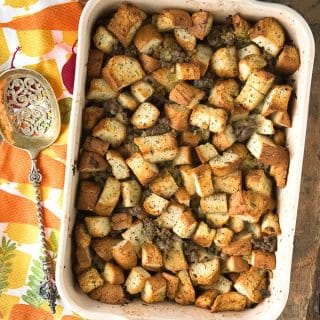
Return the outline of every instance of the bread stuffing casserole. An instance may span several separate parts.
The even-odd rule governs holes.
[[[285,188],[289,162],[289,154],[286,144],[285,128],[290,127],[290,101],[295,97],[289,76],[300,67],[299,53],[277,20],[267,17],[256,22],[248,21],[238,14],[227,18],[224,23],[215,23],[213,13],[204,11],[190,12],[179,9],[167,9],[150,15],[133,5],[121,4],[114,13],[99,20],[93,34],[88,66],[86,105],[83,116],[83,132],[78,165],[80,177],[77,200],[78,213],[74,230],[74,271],[81,290],[93,299],[110,304],[124,304],[138,298],[147,303],[157,303],[167,299],[183,305],[194,304],[198,307],[209,309],[213,312],[238,311],[255,306],[269,295],[269,281],[276,266],[275,256],[277,237],[281,232],[277,212],[276,188]]]

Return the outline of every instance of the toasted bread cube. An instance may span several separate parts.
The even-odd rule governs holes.
[[[261,93],[256,90],[249,85],[245,84],[240,93],[236,98],[234,101],[235,107],[233,111],[232,112],[232,121],[237,121],[248,117],[248,110],[250,111],[254,109],[264,100],[265,96]]]
[[[107,282],[111,284],[118,285],[123,284],[125,281],[125,277],[123,272],[121,268],[113,263],[107,262],[104,267],[103,274],[104,277]]]
[[[134,138],[134,142],[139,148],[145,160],[152,162],[150,163],[154,163],[172,160],[174,159],[178,152],[178,147],[176,138],[169,133],[167,133],[160,135],[149,136],[143,137],[138,137]]]
[[[152,243],[144,243],[142,246],[141,260],[141,264],[146,270],[153,271],[159,271],[160,269],[163,265],[163,261],[161,252],[157,245],[156,245]]]
[[[115,213],[111,218],[111,228],[116,231],[126,229],[130,227],[132,223],[132,215],[126,212]]]
[[[83,126],[84,130],[91,130],[96,125],[99,120],[103,118],[104,113],[104,109],[100,107],[94,106],[90,106],[86,108],[85,108],[83,112]]]
[[[232,25],[234,30],[234,34],[235,34],[237,38],[244,39],[248,38],[249,35],[248,32],[250,28],[250,24],[243,18],[238,14],[234,14],[231,19],[232,21]]]
[[[195,49],[195,53],[192,56],[192,62],[195,63],[199,64],[200,68],[200,73],[202,77],[204,76],[209,66],[210,60],[213,53],[211,47],[205,45],[199,44],[198,44]]]
[[[254,223],[258,222],[263,213],[266,211],[269,199],[262,194],[251,191],[239,191],[232,194],[229,200],[229,216],[237,216],[242,219],[249,222]]]
[[[285,33],[282,27],[279,22],[275,19],[271,17],[267,17],[259,20],[250,31],[250,39],[260,47],[264,48],[265,51],[274,57],[277,56],[283,47],[285,40]]]
[[[194,180],[192,169],[192,167],[186,165],[180,167],[180,172],[183,182],[185,188],[191,197],[192,196],[196,193],[195,181]]]
[[[118,95],[117,94],[109,85],[104,79],[91,79],[89,90],[86,97],[89,100],[107,101],[108,100],[116,97]]]
[[[100,25],[101,26],[98,26],[93,37],[93,42],[97,49],[98,49],[107,54],[110,54],[118,43],[118,41],[104,26]]]
[[[225,47],[219,49],[215,51],[211,58],[210,65],[211,63],[211,69],[218,77],[225,78],[234,78],[238,76],[238,62],[237,51],[235,47]]]
[[[176,71],[177,76],[179,80],[199,80],[200,78],[200,68],[199,64],[193,63],[176,63],[175,69]]]
[[[135,180],[130,180],[122,182],[121,183],[121,191],[122,201],[123,207],[132,207],[137,206],[139,205],[142,193],[141,187],[139,183]]]
[[[99,138],[104,141],[111,144],[112,147],[116,147],[120,145],[124,140],[126,136],[126,129],[125,125],[118,121],[117,119],[113,118],[105,118],[101,120],[100,120],[98,124],[93,128],[92,135],[95,137]]]
[[[91,237],[88,231],[83,223],[77,223],[75,227],[74,233],[75,237],[75,241],[78,247],[82,248],[86,248],[89,247],[91,239]]]
[[[255,127],[255,131],[260,134],[267,135],[271,135],[275,133],[275,132],[272,121],[259,114],[255,115],[251,117],[254,119],[256,125]]]
[[[99,78],[101,73],[102,64],[104,55],[102,51],[95,49],[91,49],[89,52],[88,62],[87,67],[87,77],[90,78]]]
[[[258,71],[253,71],[248,78],[245,84],[251,87],[260,93],[264,95],[268,92],[272,85],[275,79],[275,76],[271,73],[268,72],[264,70],[256,70]]]
[[[164,170],[161,175],[151,182],[150,187],[151,191],[160,196],[165,198],[169,198],[175,194],[175,193],[178,189],[179,188],[175,181],[173,177],[168,170]]]
[[[247,231],[251,233],[252,237],[255,239],[261,240],[263,237],[263,235],[260,223],[251,223],[247,224]]]
[[[209,309],[213,303],[215,299],[218,295],[219,294],[217,290],[213,289],[209,290],[207,290],[202,293],[197,297],[195,302],[195,306],[206,309]]]
[[[251,301],[255,303],[259,303],[263,298],[263,296],[261,290],[264,287],[260,287],[260,283],[264,283],[265,278],[264,273],[260,270],[256,268],[251,268],[251,269],[240,274],[239,278],[235,282],[234,286],[237,291],[245,296]],[[264,289],[266,289],[265,285]]]
[[[173,29],[184,27],[188,28],[192,26],[192,21],[190,16],[188,12],[184,10],[178,9],[163,9],[157,17],[156,24],[157,27],[160,32],[169,31]]]
[[[173,67],[162,67],[164,68],[159,68],[152,72],[152,77],[161,85],[165,87],[168,91],[172,90],[179,81],[180,81],[177,76],[175,72],[175,68]]]
[[[246,176],[245,180],[246,188],[249,190],[260,193],[268,197],[271,197],[272,193],[272,181],[266,176],[264,171],[261,169],[252,169],[254,170],[250,170]]]
[[[120,285],[115,285],[107,283],[104,283],[104,285],[95,289],[89,293],[90,298],[108,304],[116,304],[123,305],[125,302],[125,294],[122,286]]]
[[[228,222],[228,225],[233,232],[235,233],[239,233],[244,230],[245,226],[245,222],[241,219],[237,217],[231,217]]]
[[[250,270],[249,269],[249,265],[248,262],[243,259],[239,256],[231,256],[227,258],[225,265],[228,272],[234,272],[239,273]]]
[[[172,240],[170,244],[169,249],[168,251],[164,253],[163,260],[164,264],[164,268],[174,273],[179,271],[181,270],[185,270],[189,267],[188,266],[186,259],[184,255],[182,242],[181,242],[177,240]]]
[[[142,53],[139,57],[140,62],[144,71],[148,74],[151,73],[162,66],[159,60],[149,55],[143,54]]]
[[[114,259],[120,267],[121,267],[126,270],[130,270],[131,269],[137,265],[137,256],[134,247],[131,242],[127,241],[128,240],[123,240],[112,247],[112,254]]]
[[[293,46],[285,45],[283,49],[277,59],[275,66],[275,71],[282,74],[287,75],[293,74],[299,67],[300,65],[300,59],[299,52],[297,48]]]
[[[218,155],[218,153],[214,146],[210,143],[205,143],[207,144],[200,145],[195,148],[196,152],[201,163],[206,163],[208,162],[216,156]]]
[[[135,59],[131,57],[123,55],[117,55],[109,59],[106,65],[102,70],[102,75],[103,77],[114,91],[119,91],[123,88],[128,86],[137,81],[142,79],[145,74],[139,62]]]
[[[289,160],[290,162],[289,155],[287,149],[286,150],[285,148],[286,152],[281,159],[279,164],[273,165],[270,166],[270,174],[275,180],[276,184],[278,188],[284,188],[286,185],[287,178],[289,166]]]
[[[147,279],[151,277],[150,273],[141,267],[137,266],[132,268],[126,280],[125,285],[126,289],[128,293],[133,295],[141,292],[142,291],[144,286]]]
[[[191,238],[197,226],[197,222],[194,217],[191,211],[185,211],[179,216],[179,220],[178,220],[173,228],[174,233],[175,233],[181,238]]]
[[[80,183],[78,199],[77,205],[77,209],[80,210],[89,211],[93,211],[99,197],[100,192],[100,188],[99,184],[96,183],[91,181],[81,181]]]
[[[196,46],[196,37],[189,32],[186,28],[178,28],[174,30],[174,35],[177,42],[185,51],[190,52],[194,51],[194,50]]]
[[[159,172],[157,167],[156,165],[145,160],[141,154],[142,153],[135,153],[130,157],[126,160],[126,161],[129,167],[133,172],[135,174],[139,181],[143,186],[147,185],[157,176]]]
[[[216,193],[212,195],[209,195],[211,196],[201,198],[200,202],[200,206],[202,210],[205,214],[216,213],[227,213],[228,211],[227,202],[227,198],[225,193]]]
[[[94,238],[102,238],[108,235],[111,230],[111,226],[109,218],[108,217],[88,216],[90,217],[85,217],[85,223],[88,231],[90,235]]]
[[[177,84],[176,84],[172,90],[170,91],[169,98],[172,101],[191,109],[200,102],[203,97],[205,96],[205,92],[193,86],[188,84],[185,82],[181,82]]]
[[[95,173],[105,171],[107,168],[107,163],[105,159],[100,155],[94,152],[85,151],[81,153],[79,162],[79,166],[78,168],[80,173]]]
[[[112,32],[117,38],[124,47],[128,47],[132,41],[137,31],[147,16],[144,12],[135,6],[128,4],[121,4],[113,17],[112,17],[107,26],[108,30]]]
[[[182,145],[186,145],[194,147],[196,147],[199,143],[202,138],[201,134],[199,132],[183,131],[181,135],[180,144]]]
[[[160,273],[159,273],[154,276],[149,277],[151,278],[146,279],[144,287],[141,293],[141,298],[144,302],[148,303],[152,303],[161,302],[165,299],[166,295],[166,287],[167,283]]]
[[[191,110],[186,108],[186,107],[176,104],[171,104],[167,103],[164,107],[166,117],[169,119],[169,124],[171,128],[176,130],[181,131],[187,130],[188,126],[189,126],[188,121]]]
[[[175,193],[174,196],[177,201],[177,202],[181,204],[189,207],[190,205],[190,196],[186,189],[184,187],[180,187]]]
[[[142,26],[137,32],[135,36],[134,43],[137,48],[141,53],[146,54],[151,54],[155,48],[162,44],[163,38],[155,26],[151,24],[147,24],[147,25]]]
[[[166,295],[168,299],[173,300],[175,297],[176,292],[178,288],[179,278],[173,275],[166,272],[162,272],[162,275],[164,279],[165,279],[167,283],[166,290]]]
[[[76,251],[76,257],[78,264],[78,266],[82,269],[86,269],[90,267],[92,262],[92,260],[89,247],[82,248],[77,246]]]
[[[138,108],[135,111],[132,117],[131,118],[131,122],[136,128],[141,129],[146,129],[151,127],[155,124],[158,119],[160,112],[157,108],[157,107],[152,104],[148,102],[143,102],[145,103],[140,104]]]
[[[228,151],[236,154],[242,159],[240,160],[244,160],[251,155],[248,154],[250,153],[249,152],[244,144],[237,142],[230,147]]]
[[[262,217],[261,227],[261,231],[266,234],[270,236],[276,236],[281,234],[281,231],[279,223],[279,218],[277,214],[272,213],[272,211],[270,211]]]
[[[118,202],[120,197],[120,189],[121,185],[119,181],[112,177],[109,177],[106,181],[104,187],[104,188],[96,205],[94,211],[99,215],[109,215],[112,213]]]
[[[224,293],[220,295],[218,295],[213,304],[210,311],[214,312],[235,311],[241,311],[245,309],[246,305],[246,297],[236,292],[227,292],[229,293]]]
[[[247,80],[250,74],[254,71],[256,71],[263,68],[267,65],[267,62],[262,56],[258,55],[249,55],[239,61],[239,79],[243,82]]]
[[[169,229],[173,229],[176,224],[177,220],[180,219],[181,214],[183,213],[185,209],[183,205],[172,202],[173,203],[170,203],[166,211],[161,214],[156,220],[159,226]]]
[[[147,82],[143,80],[140,80],[131,85],[131,92],[134,97],[141,103],[144,102],[152,96],[154,92],[154,89],[152,85]]]
[[[228,228],[224,227],[225,228],[219,228],[216,230],[216,234],[214,239],[214,243],[217,247],[221,247],[222,248],[229,245],[230,242],[232,241],[233,235],[234,234],[232,230]]]
[[[221,152],[226,150],[227,149],[236,141],[236,137],[234,133],[233,128],[231,125],[228,125],[223,132],[217,133],[213,135],[212,141],[213,145],[217,148],[217,150]]]
[[[230,280],[225,277],[221,275],[218,276],[218,277],[212,284],[208,285],[202,285],[201,284],[200,289],[207,290],[215,289],[216,290],[221,294],[222,293],[226,293],[231,291],[232,289],[233,284]]]
[[[287,111],[278,111],[274,113],[271,116],[272,121],[276,126],[281,127],[290,128],[291,126],[291,122],[290,117]]]
[[[77,278],[81,289],[84,293],[88,293],[93,290],[103,285],[103,279],[99,273],[95,268],[90,268],[90,269],[80,274]]]
[[[241,172],[242,171],[238,170],[228,175],[220,177],[219,176],[215,176],[213,180],[214,184],[215,191],[217,192],[221,192],[229,194],[239,191],[242,189],[242,177]]]
[[[201,197],[207,197],[211,195],[214,191],[213,185],[212,182],[212,172],[209,164],[203,164],[191,170],[194,178],[196,193]]]
[[[222,212],[220,213],[207,213],[205,217],[207,222],[210,227],[219,228],[223,227],[228,222],[229,218],[229,216],[227,212]]]
[[[216,280],[220,273],[220,263],[218,258],[213,259],[206,262],[192,263],[189,267],[189,272],[191,280],[194,285],[207,285],[211,284]]]
[[[170,202],[167,200],[159,196],[154,193],[151,194],[151,195],[147,197],[143,204],[143,206],[147,213],[156,216],[160,215],[163,211],[165,211],[168,206]]]
[[[76,276],[78,276],[85,271],[89,270],[87,269],[89,268],[81,268],[78,263],[74,263],[73,266],[73,271]]]
[[[270,270],[274,270],[276,266],[276,258],[274,253],[268,252],[259,249],[257,250],[253,250],[251,256],[250,261],[249,263],[254,267],[262,269]]]
[[[193,13],[191,17],[192,21],[192,27],[189,28],[190,33],[200,40],[202,40],[207,36],[211,29],[214,21],[214,18],[212,14],[208,12],[204,11],[198,11]]]
[[[275,85],[271,90],[267,96],[262,107],[262,109],[261,114],[264,116],[268,116],[274,112],[277,111],[283,111],[281,112],[287,111],[289,101],[292,91],[292,87],[288,85]]]
[[[138,103],[130,94],[126,92],[121,92],[118,97],[118,101],[121,105],[124,108],[129,110],[132,111],[136,110],[137,106],[138,108]]]
[[[233,79],[228,79],[226,80],[219,80],[210,91],[210,95],[208,99],[208,102],[212,105],[216,107],[232,111],[234,107],[234,100],[239,94],[239,86],[237,82]]]
[[[178,275],[179,281],[178,287],[175,298],[175,302],[179,304],[186,305],[193,304],[195,300],[195,291],[192,284],[189,274],[186,270],[181,270],[183,271],[179,271],[177,275]]]
[[[105,237],[104,238],[100,238],[92,239],[91,244],[92,249],[93,249],[98,256],[105,261],[110,261],[112,258],[112,253],[111,248],[115,245],[121,241],[121,239]]]
[[[122,234],[122,238],[130,242],[133,246],[137,254],[140,255],[141,248],[142,244],[146,242],[148,240],[147,239],[143,222],[141,220],[137,220],[124,232]]]
[[[197,244],[202,247],[210,247],[212,243],[216,233],[216,230],[214,229],[210,229],[206,223],[202,221],[199,224],[195,233],[193,236],[192,240]]]
[[[190,146],[181,146],[180,148],[179,146],[178,152],[176,156],[173,160],[173,165],[176,166],[183,165],[187,165],[192,164],[192,150]]]
[[[239,60],[240,60],[250,55],[261,55],[261,52],[258,46],[254,44],[250,44],[238,50],[238,54]]]
[[[275,144],[283,146],[285,146],[286,142],[286,134],[284,130],[282,129],[275,129],[275,132],[272,138]]]
[[[227,245],[222,248],[222,253],[231,256],[243,256],[250,255],[252,248],[251,239],[252,241],[252,236],[249,232],[249,234],[245,234],[241,236]]]
[[[102,156],[103,157],[105,156],[108,149],[109,145],[108,143],[101,140],[97,138],[90,136],[88,136],[85,141],[83,145],[83,149],[86,151],[94,152]]]
[[[128,167],[125,161],[122,157],[120,153],[114,150],[109,150],[106,155],[106,158],[110,165],[112,169],[112,173],[117,180],[125,179],[129,177],[130,176],[130,172]]]
[[[215,133],[219,133],[224,131],[226,127],[227,123],[228,116],[225,110],[221,109],[214,109],[214,107],[211,111],[209,129],[209,131]]]
[[[229,174],[237,170],[240,166],[242,162],[242,160],[240,156],[233,152],[227,151],[220,155],[219,155],[209,161],[213,174],[217,176],[224,176]]]

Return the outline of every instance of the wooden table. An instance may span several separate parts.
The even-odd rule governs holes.
[[[287,305],[279,320],[320,320],[320,201],[320,0],[278,0],[273,2],[281,3],[289,6],[300,12],[305,18],[310,25],[314,35],[316,43],[316,57],[313,75],[306,142],[301,190],[297,223],[294,245],[294,249],[290,293]]]

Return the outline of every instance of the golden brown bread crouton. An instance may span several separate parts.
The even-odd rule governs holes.
[[[89,247],[83,248],[77,246],[76,251],[76,259],[80,268],[82,269],[86,269],[90,267],[92,262],[92,258],[91,256]]]
[[[286,151],[284,155],[278,164],[272,165],[270,167],[270,174],[275,180],[276,184],[278,188],[284,188],[286,185],[287,178],[289,167],[289,160],[290,162],[289,155],[287,149],[285,149]]]
[[[147,185],[157,176],[159,172],[157,167],[156,165],[145,160],[141,154],[142,153],[135,153],[130,157],[126,160],[126,161],[129,167],[133,172],[139,181],[143,186]]]
[[[89,247],[91,239],[91,237],[87,230],[85,225],[82,223],[77,223],[75,226],[75,233],[74,231],[75,237],[75,241],[78,247],[82,248],[86,248]]]
[[[240,120],[244,118],[247,118],[249,113],[248,110],[250,111],[254,109],[264,100],[265,96],[265,95],[259,92],[253,88],[249,85],[245,84],[240,93],[235,99],[234,102],[234,108],[232,111],[232,118],[231,116],[232,121],[236,121]]]
[[[139,205],[142,193],[141,187],[139,183],[135,180],[129,180],[121,182],[121,189],[122,203],[124,207],[133,207]]]
[[[101,190],[99,184],[96,183],[91,181],[81,181],[80,183],[78,199],[77,205],[77,209],[80,210],[89,211],[93,211],[99,197],[100,192]]]
[[[125,284],[126,290],[127,290],[129,294],[136,294],[141,292],[144,286],[147,279],[151,277],[150,273],[144,269],[140,266],[138,266],[132,268],[126,280]]]
[[[154,91],[154,89],[152,85],[146,81],[142,80],[140,80],[131,85],[131,92],[134,97],[141,103],[145,102],[147,100],[153,95]]]
[[[245,226],[245,222],[241,219],[237,217],[230,217],[229,222],[228,220],[228,225],[232,231],[236,232],[234,233],[239,233],[244,230]]]
[[[158,194],[153,193],[145,199],[143,203],[143,207],[149,215],[157,216],[161,215],[162,212],[165,211],[168,206],[170,202],[164,198],[157,195]]]
[[[254,267],[262,269],[270,270],[274,270],[276,266],[276,259],[275,254],[270,252],[264,251],[260,249],[256,249],[258,250],[253,250],[251,256],[249,263]]]
[[[150,187],[151,191],[160,196],[165,198],[169,198],[175,194],[179,187],[177,185],[173,177],[169,171],[165,169],[159,176],[159,177],[155,178],[150,185]]]
[[[106,101],[117,96],[117,94],[111,87],[105,79],[103,79],[97,78],[99,79],[93,78],[90,82],[89,90],[86,96],[87,100],[91,100]]]
[[[135,111],[131,118],[131,122],[136,128],[141,129],[146,129],[152,127],[157,121],[159,117],[160,113],[160,112],[156,106],[148,102],[143,102],[145,103],[140,104],[138,108]]]
[[[219,49],[215,51],[211,58],[210,65],[211,63],[211,69],[218,77],[225,78],[234,78],[238,76],[238,62],[237,51],[235,47],[225,47]]]
[[[232,16],[231,20],[234,31],[234,35],[235,34],[237,38],[244,39],[249,37],[249,33],[248,32],[250,28],[250,24],[243,18],[238,14],[236,14]]]
[[[142,245],[141,258],[141,264],[144,269],[151,271],[159,271],[160,269],[163,265],[163,261],[161,252],[157,245],[156,245],[152,243],[145,243]]]
[[[92,239],[91,244],[92,249],[93,249],[98,256],[105,261],[108,261],[112,259],[112,252],[111,248],[115,245],[121,241],[121,239],[106,237],[102,237],[104,238],[100,238]]]
[[[234,133],[234,131],[232,125],[229,125],[225,127],[225,128],[222,132],[216,133],[213,135],[212,139],[212,143],[217,149],[217,150],[221,152],[226,150],[227,149],[232,146],[232,144],[236,141],[236,137]]]
[[[116,206],[119,200],[120,196],[120,187],[121,185],[119,181],[114,178],[110,176],[111,177],[108,177],[106,181],[102,192],[96,205],[94,210],[98,215],[107,216],[111,214]]]
[[[175,273],[181,270],[185,270],[189,267],[188,266],[186,259],[184,255],[182,242],[178,240],[171,240],[171,242],[169,246],[168,251],[164,253],[163,260],[164,264],[164,268],[174,273]]]
[[[251,252],[252,248],[251,239],[252,241],[252,236],[249,232],[249,234],[245,234],[236,239],[231,242],[226,246],[222,248],[222,253],[223,253],[230,256],[234,255],[235,256],[240,256],[249,255]]]
[[[247,261],[245,261],[242,257],[233,255],[227,258],[225,265],[228,272],[234,272],[239,273],[250,270],[249,269],[249,265]]]
[[[212,172],[209,164],[203,164],[191,170],[194,178],[196,193],[201,197],[207,197],[211,195],[214,191],[214,189],[212,181]]]
[[[189,32],[187,28],[178,28],[174,30],[174,35],[177,42],[187,53],[189,53],[193,52],[196,46],[196,37]]]
[[[178,152],[174,159],[173,160],[173,165],[176,166],[183,165],[187,165],[192,164],[192,148],[189,146],[182,146],[178,148]]]
[[[285,45],[282,50],[277,59],[275,66],[275,71],[282,74],[287,75],[293,74],[299,67],[300,65],[300,60],[299,51],[296,47],[287,45]]]
[[[111,228],[110,221],[108,217],[92,216],[87,216],[89,217],[85,217],[85,223],[88,231],[90,235],[94,238],[102,238],[108,235],[111,230]]]
[[[181,270],[183,271],[179,271],[177,275],[179,279],[178,288],[176,292],[175,301],[179,304],[186,305],[193,304],[195,300],[195,291],[192,284],[189,274],[186,270]]]
[[[148,74],[151,73],[162,66],[159,60],[149,55],[143,54],[142,53],[139,57],[140,62],[144,71]]]
[[[232,240],[234,234],[232,230],[226,227],[222,227],[224,228],[219,228],[216,230],[216,234],[214,240],[214,242],[215,246],[223,248],[224,247],[229,245]]]
[[[160,32],[168,31],[174,29],[183,27],[187,28],[192,26],[192,21],[190,15],[187,11],[179,9],[163,9],[157,17],[156,24],[157,27]]]
[[[220,294],[229,292],[232,290],[233,284],[229,279],[221,275],[218,276],[218,277],[212,284],[208,285],[203,285],[199,286],[200,289],[205,290],[209,290],[213,289],[217,290]]]
[[[249,55],[239,61],[239,66],[238,64],[239,70],[239,78],[242,82],[246,81],[250,74],[254,71],[264,68],[267,64],[267,62],[262,56],[258,55]]]
[[[119,285],[124,283],[125,279],[124,273],[120,267],[110,262],[107,262],[104,267],[103,274],[104,277],[107,282],[114,285]]]
[[[200,133],[198,132],[187,131],[183,131],[181,135],[180,143],[181,145],[185,145],[193,147],[196,147],[199,143],[202,138]]]
[[[259,46],[263,48],[268,53],[274,57],[278,55],[282,48],[284,44],[285,40],[285,34],[283,29],[279,22],[275,19],[271,17],[267,17],[259,20],[249,32],[250,39]]]
[[[271,87],[275,79],[275,75],[271,73],[264,70],[256,70],[258,71],[253,71],[248,78],[246,84],[262,94],[267,94],[267,93]]]
[[[204,76],[209,66],[210,60],[213,53],[211,47],[204,45],[200,44],[196,46],[194,54],[193,53],[191,62],[198,64],[200,67],[200,73],[202,77]]]
[[[86,107],[83,112],[83,124],[84,130],[91,130],[96,125],[98,121],[102,119],[104,114],[104,109],[100,107],[94,106],[88,106],[90,107]]]
[[[214,18],[212,14],[208,12],[204,11],[198,11],[193,13],[191,17],[192,21],[192,26],[188,29],[190,33],[200,40],[202,40],[207,36],[211,29],[214,21]]]
[[[197,155],[201,163],[206,163],[208,162],[216,156],[218,155],[218,153],[214,146],[210,143],[206,143],[198,146],[195,148]]]
[[[100,139],[90,136],[88,136],[85,141],[83,145],[83,149],[86,151],[94,152],[102,156],[103,157],[105,156],[107,151],[109,147],[109,145],[108,143],[103,141]]]
[[[209,290],[207,290],[202,293],[196,298],[195,302],[195,306],[206,309],[209,309],[213,303],[215,299],[218,295],[219,294],[217,290],[213,289]]]
[[[123,269],[128,270],[129,270],[137,265],[137,256],[135,250],[133,246],[130,241],[124,240],[123,240],[112,247],[112,255],[114,259]]]
[[[175,297],[176,292],[178,288],[179,278],[173,275],[166,272],[162,272],[162,275],[164,279],[165,279],[167,283],[166,288],[166,295],[168,299],[173,300]]]
[[[283,146],[285,146],[286,142],[286,134],[284,130],[282,129],[275,129],[275,132],[272,138],[275,144]]]
[[[240,60],[246,57],[246,56],[253,55],[261,55],[261,51],[258,46],[252,43],[238,50],[238,54],[239,60]]]
[[[111,226],[112,230],[117,230],[115,231],[126,229],[130,227],[132,223],[132,215],[126,212],[115,213],[111,218]]]
[[[124,3],[119,6],[114,16],[112,17],[107,26],[108,30],[112,32],[117,38],[124,47],[128,47],[133,39],[137,31],[146,17],[146,14],[141,10],[135,6],[131,4],[126,4]]]
[[[181,204],[186,206],[190,206],[190,196],[186,189],[183,187],[179,187],[177,191],[175,192],[174,196],[177,202]]]
[[[94,152],[91,152],[85,151],[81,153],[79,162],[79,166],[78,168],[80,173],[93,173],[105,171],[107,168],[107,163],[105,159],[100,155]]]
[[[215,176],[213,180],[214,184],[214,188],[216,192],[221,192],[231,194],[235,192],[240,191],[242,188],[242,175],[240,170],[237,170],[230,174],[225,176],[219,177],[220,176]]]
[[[241,157],[237,154],[228,150],[221,155],[219,155],[210,160],[209,163],[211,167],[213,174],[217,176],[224,176],[229,174],[239,169],[240,165],[241,165],[242,161]]]
[[[272,121],[259,114],[255,114],[257,115],[250,115],[250,119],[254,120],[255,124],[255,131],[260,134],[265,135],[273,135],[274,133],[274,129]]]
[[[190,63],[184,62],[186,63],[176,63],[175,69],[176,71],[177,76],[179,80],[196,80],[200,79],[200,68],[199,64],[193,63],[192,62]]]
[[[152,72],[151,74],[154,79],[161,85],[167,89],[169,91],[173,89],[176,84],[180,81],[177,76],[175,72],[175,68],[170,66],[169,67],[165,67],[159,68]]]
[[[251,191],[239,191],[232,194],[229,200],[229,216],[237,216],[242,219],[246,221],[254,223],[258,222],[263,213],[265,213],[268,205],[269,199],[262,194]]]
[[[227,204],[227,198],[225,193],[216,193],[210,196],[201,198],[200,201],[200,206],[203,212],[207,214],[214,213],[225,213],[228,211]]]
[[[125,179],[129,177],[130,175],[130,171],[126,163],[121,154],[117,151],[113,150],[109,150],[106,155],[106,158],[112,169],[112,173],[117,180]]]
[[[189,272],[191,280],[194,285],[206,285],[211,284],[216,280],[220,273],[220,263],[219,258],[214,258],[214,259],[204,262],[192,263],[189,267]]]
[[[205,96],[205,92],[185,82],[181,82],[177,84],[176,84],[172,90],[170,91],[169,98],[172,101],[191,109],[200,102],[203,97]]]
[[[109,54],[112,52],[116,45],[117,45],[118,41],[104,26],[100,25],[101,26],[98,26],[93,37],[93,42],[96,48],[100,50],[104,53]]]
[[[185,207],[183,205],[173,202],[171,202],[168,207],[166,211],[161,214],[156,220],[159,226],[169,229],[173,229],[176,224],[177,220],[179,219],[181,214],[185,211]]]
[[[198,224],[193,215],[191,211],[185,211],[180,215],[178,220],[173,228],[173,232],[177,234],[180,238],[191,238]]]
[[[279,219],[278,215],[272,212],[273,211],[269,211],[262,217],[261,226],[261,231],[266,234],[270,236],[276,236],[281,234],[281,231],[279,223]]]
[[[206,223],[202,221],[198,224],[198,226],[195,233],[194,234],[192,240],[197,244],[202,247],[210,247],[212,243],[216,233],[216,230],[214,229],[210,229]]]
[[[123,108],[133,111],[138,107],[138,103],[131,94],[130,94],[126,92],[121,92],[123,93],[120,93],[117,99],[119,103],[120,103]]]
[[[137,31],[137,32],[134,39],[134,43],[137,48],[141,53],[146,54],[151,54],[156,47],[157,47],[162,43],[163,39],[162,35],[158,32],[157,28],[152,24],[148,24],[143,26]]]
[[[256,192],[260,193],[268,197],[272,196],[272,181],[266,176],[264,171],[261,169],[253,169],[248,172],[248,173],[245,178],[245,184],[247,189]]]
[[[246,297],[236,292],[228,292],[217,296],[211,308],[212,313],[213,312],[234,311],[241,311],[245,309],[246,305]]]
[[[104,55],[102,51],[95,49],[91,49],[89,52],[87,68],[87,76],[89,79],[94,78],[99,78],[101,73],[102,64]]]
[[[82,273],[77,277],[79,285],[81,289],[84,293],[88,293],[93,290],[103,285],[103,279],[99,273],[95,268],[90,268],[89,270],[85,271]]]
[[[133,246],[138,256],[140,256],[140,253],[142,244],[146,242],[147,240],[146,234],[143,222],[140,220],[136,220],[126,231],[121,234],[123,239],[124,239],[130,242]]]
[[[185,165],[180,167],[180,173],[183,181],[183,185],[191,197],[192,196],[196,193],[195,187],[195,184],[192,171],[192,167],[187,165]]]
[[[189,126],[188,121],[191,110],[185,107],[178,104],[166,103],[164,106],[165,114],[169,121],[169,124],[171,128],[176,130],[181,131],[187,130],[188,126]]]
[[[165,299],[166,295],[166,287],[167,283],[160,273],[159,273],[155,275],[150,277],[151,278],[146,279],[144,287],[141,293],[141,298],[144,302],[148,303],[152,303],[161,302]]]
[[[104,285],[91,291],[89,295],[92,299],[100,301],[104,303],[111,304],[117,304],[121,305],[125,303],[125,294],[123,289],[121,285],[115,285],[107,283],[104,284]]]
[[[274,112],[271,116],[272,121],[276,126],[281,127],[290,128],[291,126],[291,120],[289,115],[287,111],[276,111],[278,112]]]
[[[210,227],[216,228],[220,228],[227,224],[228,220],[229,220],[229,216],[227,212],[217,212],[215,213],[206,213],[206,221]]]

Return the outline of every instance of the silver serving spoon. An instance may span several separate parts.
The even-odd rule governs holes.
[[[54,93],[48,81],[39,73],[29,69],[11,69],[0,74],[0,133],[7,142],[12,145],[28,152],[31,158],[31,168],[29,178],[30,183],[32,183],[36,192],[36,206],[38,222],[40,230],[40,237],[44,258],[43,269],[45,278],[40,287],[40,295],[48,301],[52,313],[55,313],[57,291],[51,266],[51,262],[46,243],[42,209],[40,199],[40,190],[39,188],[42,176],[36,165],[38,153],[52,144],[57,138],[59,134],[61,125],[59,107]]]

